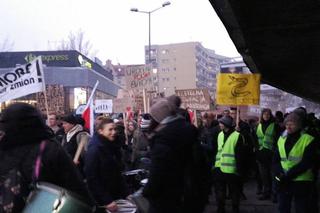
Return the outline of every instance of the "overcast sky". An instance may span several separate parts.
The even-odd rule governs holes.
[[[136,7],[140,10],[150,11],[162,5],[166,1],[158,0],[39,0],[1,0],[0,13],[0,44],[6,37],[14,44],[13,51],[31,51],[52,49],[61,40],[67,38],[70,31],[76,32],[80,29],[85,32],[85,36],[93,44],[93,49],[97,50],[97,56],[104,62],[110,58],[114,64],[135,64],[144,63],[144,45],[148,45],[148,14],[130,12],[130,8]],[[217,54],[234,57],[239,55],[224,27],[208,0],[172,0],[170,5],[157,11],[151,15],[151,44],[164,44],[197,41],[201,42],[204,47],[215,50]]]

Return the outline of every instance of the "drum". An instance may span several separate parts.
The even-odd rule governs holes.
[[[84,201],[82,200],[76,195],[62,188],[52,184],[48,183],[41,182],[37,183],[36,190],[32,191],[27,200],[26,205],[22,213],[32,213],[36,212],[47,213],[69,213],[73,212],[82,213],[90,213],[94,211],[92,207]]]
[[[121,199],[117,200],[114,202],[117,204],[118,208],[117,213],[136,213],[137,208],[136,205],[131,202],[127,200]],[[107,210],[108,213],[112,213],[111,212]]]
[[[135,169],[137,170],[133,170],[125,172],[123,174],[125,181],[126,181],[129,192],[129,193],[133,193],[139,189],[141,187],[140,182],[141,180],[146,178],[148,176],[148,172],[146,170],[142,169]]]

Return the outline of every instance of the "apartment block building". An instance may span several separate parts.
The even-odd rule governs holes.
[[[201,42],[188,42],[184,43],[180,43],[160,45],[151,45],[151,57],[149,61],[149,47],[145,46],[145,54],[146,64],[150,62],[156,71],[153,79],[157,92],[162,93],[166,96],[174,94],[176,89],[185,89],[208,88],[211,95],[213,95],[215,91],[216,78],[216,74],[220,69],[220,63],[226,62],[231,60],[227,57],[216,54],[214,50],[208,49],[202,46]]]

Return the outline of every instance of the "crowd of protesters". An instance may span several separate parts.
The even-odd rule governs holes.
[[[138,114],[125,121],[122,115],[112,116],[100,115],[95,118],[95,133],[90,136],[84,125],[84,120],[79,116],[71,114],[59,118],[53,113],[49,114],[46,125],[39,111],[31,105],[20,103],[13,104],[2,113],[0,121],[1,138],[0,143],[0,172],[2,176],[13,167],[19,165],[27,183],[33,181],[33,165],[42,141],[47,141],[44,150],[40,176],[38,180],[52,183],[83,196],[88,204],[95,206],[96,212],[116,212],[118,207],[115,201],[119,199],[130,199],[128,187],[122,174],[126,171],[141,168],[149,170],[148,181],[143,190],[143,196],[149,201],[149,213],[158,212],[203,212],[212,186],[216,200],[218,213],[224,213],[227,198],[231,199],[233,213],[240,212],[240,201],[247,198],[244,191],[248,179],[256,180],[257,189],[256,193],[259,200],[269,200],[279,205],[279,212],[284,213],[291,212],[291,203],[294,203],[295,213],[318,212],[316,183],[318,170],[320,122],[313,113],[308,113],[302,106],[290,113],[273,112],[269,109],[262,109],[260,118],[245,120],[237,116],[237,108],[226,109],[220,115],[205,111],[195,126],[194,114],[190,110],[181,108],[181,99],[175,95],[159,100],[151,106],[150,113]],[[211,182],[203,192],[204,196],[192,196],[186,193],[186,171],[190,167],[194,144],[200,144],[206,159],[205,165],[210,168]],[[24,205],[12,207],[11,212],[20,212]],[[143,159],[149,159],[151,164],[146,167],[143,163]],[[11,208],[9,203],[5,208]],[[3,209],[4,203],[0,203]]]

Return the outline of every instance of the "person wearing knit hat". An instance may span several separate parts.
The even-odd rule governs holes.
[[[316,187],[315,184],[315,179],[313,171],[317,157],[317,142],[314,137],[306,133],[303,129],[303,119],[297,112],[293,112],[286,116],[284,123],[286,128],[287,133],[279,137],[276,150],[275,150],[273,162],[273,166],[275,177],[279,185],[279,207],[280,213],[291,212],[291,206],[295,206],[295,212],[299,213],[306,212],[311,212],[311,209],[317,201],[312,198],[312,193]],[[294,205],[290,204],[294,201]]]
[[[81,124],[79,124],[79,119],[75,116],[72,114],[71,114],[64,116],[62,119],[62,126],[64,130],[65,134],[63,138],[62,139],[61,145],[73,160],[76,165],[79,165],[82,161],[82,157],[84,153],[85,149],[86,150],[89,139],[89,134],[86,132]]]
[[[144,166],[146,166],[141,163],[141,159],[149,156],[150,152],[150,148],[148,138],[149,127],[151,123],[151,118],[150,114],[146,113],[147,114],[141,114],[141,119],[139,127],[135,132],[134,134],[132,146],[132,159],[133,169],[149,169],[144,167]]]
[[[217,212],[225,212],[226,188],[228,184],[229,189],[229,193],[232,199],[232,204],[233,212],[239,212],[239,208],[241,189],[241,176],[243,172],[243,165],[240,164],[245,156],[244,153],[244,138],[239,132],[235,130],[233,120],[231,116],[227,115],[219,119],[219,124],[221,131],[213,143],[218,144],[217,150],[215,154],[215,160],[214,167],[213,171],[215,179],[214,183],[216,196],[217,208]]]
[[[76,125],[78,122],[76,117],[72,114],[69,114],[65,116],[62,118],[62,121],[66,122],[70,124]]]
[[[220,124],[221,122],[225,127],[230,128],[232,128],[234,124],[233,119],[231,116],[227,115],[225,116],[224,116],[220,119],[218,120]]]
[[[150,114],[153,119],[158,123],[160,123],[167,117],[175,113],[175,106],[170,102],[166,99],[163,98],[163,99],[158,100],[156,103],[151,106],[150,110]]]
[[[187,110],[183,108],[181,108],[182,101],[180,97],[176,95],[172,95],[166,98],[168,99],[166,100],[170,101],[168,102],[175,106],[176,110],[176,113],[184,118],[187,122],[191,122],[190,116]]]
[[[149,202],[150,204],[149,212],[187,212],[182,210],[188,202],[183,203],[185,182],[184,179],[185,172],[189,166],[188,163],[192,154],[192,144],[197,142],[197,129],[189,123],[175,112],[176,106],[166,99],[161,99],[152,105],[150,110],[151,120],[149,139],[151,162],[149,172],[150,170],[148,181],[143,190],[143,194]],[[196,199],[189,203],[189,206],[191,202],[194,206],[198,207]],[[189,211],[192,212],[199,212],[197,211]]]
[[[286,126],[287,133],[290,134],[302,129],[303,129],[303,124],[304,120],[303,115],[296,112],[291,112],[293,113],[288,114],[285,119],[284,121],[284,125]],[[286,124],[291,123],[288,125]]]

